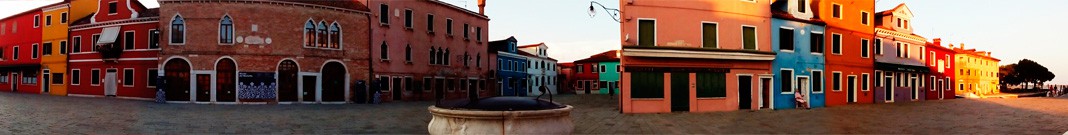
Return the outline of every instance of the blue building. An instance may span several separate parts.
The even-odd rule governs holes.
[[[788,109],[797,107],[795,94],[799,93],[803,94],[810,107],[823,107],[825,99],[824,78],[825,55],[841,54],[841,48],[835,48],[828,52],[824,50],[824,23],[820,21],[811,0],[780,0],[773,3],[771,7],[773,17],[771,24],[770,33],[772,38],[771,45],[776,56],[772,63],[772,70],[774,74],[775,84],[773,94],[773,109]]]
[[[496,54],[497,58],[497,75],[496,75],[501,96],[528,96],[527,84],[528,80],[527,65],[527,57],[517,54],[517,41],[513,36],[506,39],[490,42],[489,53],[492,54]]]

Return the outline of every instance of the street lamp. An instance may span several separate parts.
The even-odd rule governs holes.
[[[592,18],[596,16],[596,13],[594,5],[595,4],[599,6],[607,12],[616,22],[620,22],[621,23],[619,15],[620,11],[620,10],[612,8],[608,8],[601,4],[595,1],[591,1],[591,6],[590,4],[588,12],[591,17]]]

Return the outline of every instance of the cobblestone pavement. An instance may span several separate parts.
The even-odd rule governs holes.
[[[854,105],[806,110],[742,111],[703,113],[619,114],[616,99],[605,95],[562,95],[556,97],[559,102],[575,105],[576,109],[572,114],[576,125],[574,134],[681,134],[704,133],[880,133],[903,134],[1062,134],[1068,130],[1068,97],[1056,98],[985,99],[978,100],[966,99],[905,103]],[[362,104],[334,105],[210,105],[188,104],[158,104],[150,102],[104,98],[66,97],[0,92],[0,134],[424,134],[431,115],[425,110],[432,102],[404,102],[372,105]]]

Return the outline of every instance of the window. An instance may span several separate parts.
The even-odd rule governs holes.
[[[410,9],[406,9],[404,13],[405,17],[405,27],[409,29],[413,28],[413,11]]]
[[[861,12],[861,23],[865,25],[869,25],[869,13],[867,12]]]
[[[100,70],[98,69],[92,69],[91,72],[91,85],[93,85],[95,86],[100,84]]]
[[[869,58],[869,40],[867,39],[861,39],[861,57],[865,58]]]
[[[820,33],[812,33],[810,36],[810,49],[811,53],[824,53],[824,34]]]
[[[881,80],[884,80],[881,78],[884,78],[882,72],[880,71],[875,71],[875,76],[876,78],[874,80],[876,88],[877,87],[882,87],[885,85],[883,85]]]
[[[902,21],[899,17],[898,19],[897,17],[896,22],[897,27],[902,27],[902,22],[900,21]]]
[[[841,19],[842,18],[841,14],[842,6],[838,4],[833,4],[832,9],[832,17]]]
[[[412,50],[410,46],[410,44],[408,44],[407,46],[406,44],[405,53],[405,58],[406,62],[411,62],[412,60],[412,56],[411,54]]]
[[[835,54],[841,55],[842,53],[842,35],[840,34],[832,34],[832,53]]]
[[[98,34],[93,34],[92,37],[91,43],[92,43],[90,47],[88,48],[91,48],[91,52],[96,52],[96,47],[92,44],[95,44],[99,39],[100,35]]]
[[[902,55],[904,55],[904,51],[903,44],[901,43],[896,43],[897,49],[897,57],[901,58],[905,57]]]
[[[431,88],[432,84],[431,86],[432,79],[428,77],[424,77],[422,82],[423,90],[426,91],[430,91],[432,87]]]
[[[433,33],[434,31],[434,15],[432,14],[428,14],[427,17],[427,30],[429,33]]]
[[[38,44],[33,44],[31,48],[31,58],[33,59],[37,59],[39,56],[39,51]],[[48,43],[49,45],[50,47],[50,43]],[[50,51],[49,52],[50,54]]]
[[[4,56],[5,52],[4,54],[4,49],[0,49],[0,60],[4,60]]]
[[[874,44],[874,51],[876,54],[877,55],[883,55],[882,47],[882,43],[881,39],[877,39],[879,38],[875,39]]]
[[[64,24],[68,22],[68,13],[64,12],[62,13],[61,14],[61,23],[65,23]]]
[[[607,70],[606,71],[606,66],[604,65],[600,65],[600,70],[597,70],[601,72],[606,72]]]
[[[921,61],[925,61],[926,57],[925,53],[923,52],[926,52],[925,47],[921,47],[923,46],[919,47],[919,55],[920,55],[919,57]]]
[[[108,14],[110,15],[117,14],[117,2],[109,2],[108,5]]]
[[[135,33],[132,31],[126,31],[123,36],[122,39],[124,40],[123,45],[125,50],[131,50],[135,48],[134,46],[135,44],[134,45],[135,36],[134,38]]]
[[[780,81],[780,88],[783,94],[784,93],[790,93],[794,92],[793,81],[793,70],[786,69],[782,69],[784,70],[781,70],[779,75]]]
[[[479,52],[476,56],[476,67],[482,68],[481,67],[481,55]]]
[[[390,77],[388,76],[378,76],[379,86],[379,90],[384,92],[388,92],[391,85],[389,85]]]
[[[869,74],[865,73],[862,74],[861,83],[861,90],[864,91],[869,91],[869,83],[870,85],[869,78]]]
[[[476,27],[476,40],[477,42],[481,42],[482,36],[482,28],[480,27]]]
[[[124,69],[123,72],[123,78],[122,82],[123,86],[133,86],[135,81],[134,80],[134,70],[132,69]]]
[[[389,12],[389,6],[385,4],[381,4],[379,10],[380,8],[379,17],[381,25],[388,25],[389,23],[389,15],[388,10]]]
[[[389,60],[388,53],[388,47],[386,43],[384,41],[380,46],[380,59],[383,60]]]
[[[638,46],[656,46],[656,22],[655,20],[643,19],[639,19],[638,26]]]
[[[22,84],[34,85],[38,83],[37,78],[38,72],[32,71],[25,71],[27,72],[23,72],[22,79]]]
[[[812,71],[812,82],[811,80],[812,86],[812,91],[815,93],[820,93],[824,92],[824,88],[823,86],[824,84],[823,71]]]
[[[341,34],[342,34],[340,26],[336,22],[332,24],[329,29],[329,43],[328,47],[332,49],[340,49],[342,44],[343,39],[341,38]]]
[[[52,45],[54,45],[50,42],[45,42],[47,43],[43,43],[42,50],[42,54],[46,56],[48,56],[52,54]],[[36,52],[34,54],[36,57]],[[34,50],[36,50],[35,48]],[[36,58],[35,56],[34,58]]]
[[[404,90],[407,91],[412,91],[417,88],[414,85],[413,83],[413,80],[411,76],[406,76],[408,77],[404,77],[404,81],[403,82],[404,86]]]
[[[146,86],[152,88],[153,88],[156,86],[158,73],[158,69],[149,69],[147,70],[147,74],[146,81],[147,79]]]
[[[171,23],[170,30],[171,28],[170,36],[169,34],[171,44],[184,44],[185,31],[184,19],[179,15],[180,16],[175,16]],[[97,38],[95,34],[94,37],[94,42],[95,42]]]
[[[34,23],[33,21],[34,25],[33,23],[34,28],[36,28],[40,27],[40,15],[35,15],[33,19]],[[13,29],[17,28],[17,26],[15,25],[13,25]],[[14,33],[16,32],[11,32]]]
[[[937,59],[936,56],[937,58],[936,52],[932,51],[930,52],[930,56],[932,56],[932,58],[931,58],[929,63],[930,63],[931,66],[937,66],[936,64]]]
[[[306,22],[304,28],[304,46],[307,47],[315,47],[315,40],[316,34],[315,36],[316,26],[313,21],[310,20]]]
[[[586,68],[581,64],[576,64],[576,73],[582,73],[584,68]]]
[[[72,53],[77,53],[81,52],[81,37],[79,36],[75,36],[71,38],[73,39],[72,40],[71,45],[72,45],[71,50]],[[2,53],[0,53],[0,59],[2,59]]]
[[[841,91],[841,78],[842,73],[840,72],[833,72],[832,75],[832,90],[835,91]]]
[[[452,29],[453,20],[451,18],[447,18],[449,19],[446,19],[446,24],[445,26],[447,34],[451,36],[452,34],[453,36],[453,27]]]
[[[317,47],[319,47],[323,48],[327,47],[328,38],[327,27],[325,23],[326,22],[320,21],[317,27],[316,27],[318,31],[316,34],[316,43]]]
[[[219,27],[219,43],[222,44],[233,44],[234,42],[234,33],[233,20],[228,16],[222,16],[224,17],[220,20]]]
[[[743,49],[746,50],[756,50],[757,48],[757,41],[756,37],[757,35],[756,31],[756,27],[750,26],[742,26],[743,32],[742,30],[743,38]]]
[[[391,83],[390,81],[391,90],[389,91],[396,92],[402,92],[404,84],[403,83],[403,78],[399,76],[395,76],[392,79]],[[396,94],[400,94],[402,93],[398,93]]]
[[[10,82],[8,73],[4,72],[0,72],[0,83],[8,83]]]
[[[451,60],[450,59],[450,49],[445,49],[444,54],[440,57],[442,62],[441,64],[446,65],[450,65]]]
[[[63,73],[51,73],[52,80],[51,84],[63,84],[64,82],[64,78]]]
[[[154,29],[150,29],[152,30],[149,30],[148,49],[158,49],[159,47],[159,41],[158,43],[159,37],[159,30]],[[79,46],[74,50],[79,50],[76,52],[80,52],[80,47],[80,43],[76,43],[79,44]],[[77,41],[75,42],[80,42],[80,39]]]
[[[469,24],[466,24],[466,22],[463,26],[462,32],[463,30],[463,36],[465,40],[468,40],[469,38],[469,34],[470,30],[469,28]]]
[[[806,0],[797,0],[798,3],[796,4],[799,12],[804,13],[806,12]]]
[[[791,51],[795,50],[794,43],[794,30],[792,29],[784,28],[780,28],[779,33],[779,42],[780,44],[779,49],[785,51]]]
[[[714,23],[702,23],[702,37],[703,47],[706,48],[718,48],[718,24]]]
[[[664,73],[658,72],[632,72],[631,82],[632,91],[631,98],[664,98],[664,87],[663,89],[664,81]]]
[[[19,50],[20,50],[18,46],[17,46],[13,47],[12,55],[13,53],[12,58],[14,60],[18,60],[19,58]]]
[[[45,26],[50,26],[52,23],[51,24],[52,20],[52,16],[50,15],[46,15],[45,18]]]
[[[60,41],[60,45],[59,48],[60,46],[59,50],[60,49],[59,53],[62,54],[67,54],[67,41]]]

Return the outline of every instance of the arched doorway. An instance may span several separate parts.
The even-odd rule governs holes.
[[[322,101],[327,102],[345,101],[345,76],[346,74],[345,67],[341,64],[337,62],[328,62],[323,68],[321,72],[322,76]]]
[[[216,102],[235,102],[237,97],[236,96],[236,64],[233,60],[228,58],[226,58],[219,60],[215,67],[216,71]]]
[[[299,99],[298,88],[298,73],[299,69],[297,63],[291,60],[283,60],[278,66],[277,77],[278,75],[278,102],[295,102]]]
[[[165,93],[167,101],[190,101],[190,64],[186,61],[182,59],[174,59],[167,62],[164,67],[165,73],[165,80],[167,86],[165,90],[166,94]]]

